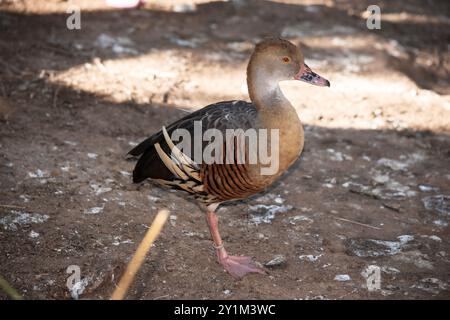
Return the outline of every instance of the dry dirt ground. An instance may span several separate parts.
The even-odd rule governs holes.
[[[102,1],[6,1],[0,3],[0,273],[27,299],[72,299],[66,284],[68,266],[77,264],[81,268],[80,298],[108,299],[125,267],[159,208],[170,208],[171,217],[139,273],[127,297],[135,299],[239,299],[243,298],[322,299],[413,299],[450,298],[450,100],[449,1],[359,1],[355,0],[267,1],[197,1],[194,7],[190,1],[150,1],[138,10],[116,10],[105,7]],[[302,44],[308,64],[331,81],[331,88],[320,88],[301,83],[283,83],[282,87],[305,125],[307,143],[302,157],[284,177],[264,194],[220,209],[221,228],[229,253],[250,255],[263,264],[277,257],[282,261],[268,269],[269,276],[252,275],[235,282],[216,262],[203,212],[195,204],[176,193],[164,191],[148,183],[133,185],[129,176],[134,164],[123,157],[136,143],[187,112],[220,100],[246,99],[245,66],[254,44],[268,35],[284,37]],[[366,29],[365,10],[369,4],[378,4],[382,11],[381,31]],[[369,293],[363,273],[370,264],[380,269],[381,289]],[[81,30],[66,29],[67,9],[71,3],[81,7]]]

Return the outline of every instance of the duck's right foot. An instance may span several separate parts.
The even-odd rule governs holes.
[[[244,276],[249,273],[255,273],[266,274],[266,272],[255,264],[250,257],[244,256],[230,256],[226,255],[225,257],[219,257],[219,262],[230,275],[237,280],[241,279]]]

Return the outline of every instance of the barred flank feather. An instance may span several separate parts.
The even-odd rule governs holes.
[[[162,130],[144,141],[128,153],[134,156],[141,156],[133,172],[133,181],[137,183],[149,178],[167,187],[186,191],[193,195],[200,201],[208,204],[237,199],[242,199],[257,192],[262,188],[254,185],[248,175],[246,165],[237,164],[237,156],[243,156],[236,153],[239,149],[235,144],[234,153],[230,155],[235,158],[235,164],[197,164],[174,144],[170,137],[174,130],[181,128],[190,131],[192,140],[194,136],[194,121],[200,121],[204,131],[211,127],[220,130],[224,133],[228,129],[244,129],[253,128],[256,110],[252,104],[244,101],[228,101],[214,104],[190,114],[166,127],[162,127]],[[203,142],[203,151],[208,143]],[[199,142],[191,141],[191,146]],[[228,150],[230,146],[224,146],[224,150]],[[236,144],[237,140],[232,143]]]
[[[162,130],[165,141],[170,149],[170,156],[162,150],[159,143],[155,143],[154,146],[160,158],[164,164],[171,172],[176,179],[170,180],[157,179],[156,181],[166,186],[179,188],[199,197],[204,191],[204,186],[201,181],[198,165],[194,163],[194,161],[175,146],[173,142],[170,138],[165,127],[163,126]],[[212,200],[211,196],[205,198]],[[206,197],[206,194],[202,195]]]

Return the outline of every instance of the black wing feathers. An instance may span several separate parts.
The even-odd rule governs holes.
[[[202,121],[202,125],[203,131],[209,128],[215,128],[221,130],[229,128],[235,129],[240,128],[245,129],[253,125],[252,120],[255,118],[256,110],[252,104],[244,101],[228,101],[221,102],[207,106],[184,117],[174,122],[166,128],[169,137],[175,129],[182,128],[188,130],[191,134],[191,138],[193,139],[194,125],[194,121]],[[173,181],[177,177],[169,170],[161,159],[155,147],[156,142],[166,154],[170,154],[170,149],[166,142],[162,131],[159,131],[139,144],[128,153],[133,156],[141,156],[138,161],[133,172],[133,182],[138,183],[143,181],[148,178],[155,179],[160,179],[168,181]],[[191,141],[192,146],[194,141]]]

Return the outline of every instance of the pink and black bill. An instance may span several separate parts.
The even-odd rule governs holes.
[[[299,72],[295,77],[296,80],[300,80],[317,86],[325,86],[330,87],[330,82],[326,79],[322,77],[314,72],[305,64],[304,64]]]

